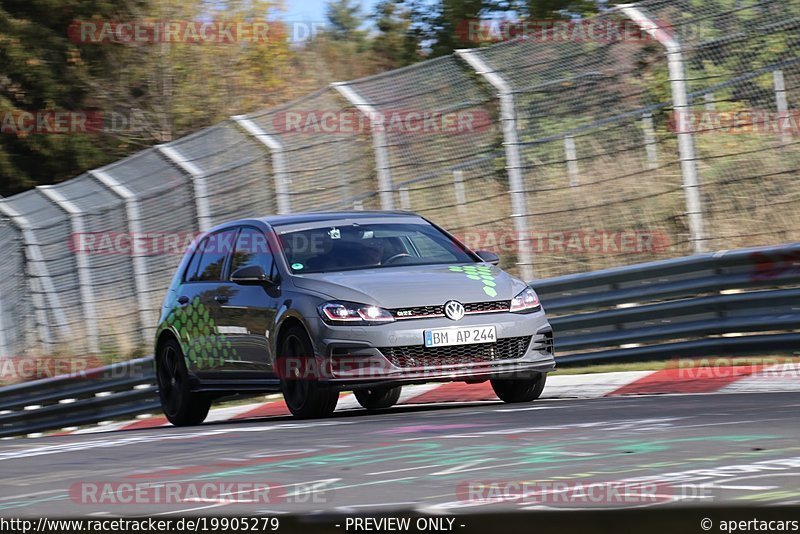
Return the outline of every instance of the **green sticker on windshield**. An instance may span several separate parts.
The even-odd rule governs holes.
[[[291,266],[293,270],[302,270],[304,267],[305,266],[301,263],[295,263]]]

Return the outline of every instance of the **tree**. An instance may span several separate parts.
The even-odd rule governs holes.
[[[600,4],[599,0],[437,0],[433,2],[426,0],[408,0],[411,12],[412,30],[418,33],[420,42],[424,43],[433,57],[450,54],[460,48],[473,48],[493,43],[489,40],[483,43],[471,29],[471,24],[476,24],[483,19],[504,14],[513,19],[522,20],[566,19],[594,14],[598,11]]]
[[[361,11],[360,5],[352,0],[330,0],[326,7],[326,16],[332,27],[327,32],[332,39],[339,41],[345,41],[357,43],[362,43],[366,37],[366,33],[362,27],[364,20]]]
[[[595,0],[517,0],[509,3],[508,9],[519,12],[521,16],[527,19],[550,19],[571,18],[575,16],[586,16],[594,14],[598,12],[599,2]]]
[[[113,59],[97,50],[79,50],[79,45],[69,39],[68,29],[72,20],[96,17],[110,19],[130,16],[134,3],[122,5],[112,1],[98,0],[71,2],[60,0],[16,0],[3,2],[0,8],[0,111],[5,124],[0,136],[0,194],[6,196],[41,183],[51,183],[75,176],[87,168],[103,164],[115,158],[92,134],[81,135],[41,133],[44,129],[37,126],[34,131],[25,131],[27,124],[20,128],[20,118],[29,114],[42,117],[50,111],[71,111],[81,113],[97,109],[97,103],[92,93],[82,80],[104,76],[116,70]]]
[[[383,0],[375,6],[373,17],[377,33],[371,40],[371,47],[375,54],[379,68],[388,70],[409,65],[421,59],[418,40],[412,30],[412,11],[405,7],[402,0]]]
[[[326,13],[329,25],[326,30],[317,35],[303,47],[300,53],[301,61],[300,70],[306,74],[313,73],[318,87],[332,82],[355,79],[375,73],[378,67],[368,39],[367,21],[362,15],[360,6],[351,0],[332,0],[327,4]]]
[[[439,0],[432,4],[425,0],[409,0],[412,16],[413,26],[419,37],[420,41],[426,45],[432,57],[445,55],[453,53],[457,49],[475,47],[479,45],[470,38],[468,29],[470,22],[479,20],[490,8],[488,0]]]
[[[70,0],[4,1],[0,14],[0,111],[4,116],[40,110],[89,111],[102,122],[86,134],[64,135],[0,133],[0,195],[7,196],[36,185],[60,182],[149,146],[171,140],[234,115],[281,103],[311,90],[298,75],[285,29],[273,16],[280,0],[226,0],[212,5],[202,0],[89,0],[76,3]],[[178,43],[154,39],[133,42],[113,36],[96,43],[75,31],[76,21],[103,27],[103,23],[156,21],[177,21],[187,29],[202,21],[268,23],[267,39],[240,38],[221,44],[180,39]]]

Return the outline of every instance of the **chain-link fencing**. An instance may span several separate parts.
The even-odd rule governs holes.
[[[501,43],[468,50],[365,79],[340,83],[279,107],[237,117],[177,141],[148,150],[65,183],[0,200],[0,242],[5,253],[0,272],[0,355],[58,351],[127,354],[147,348],[166,287],[184,249],[196,234],[232,218],[302,211],[396,209],[416,211],[461,236],[471,247],[500,253],[504,267],[528,280],[687,255],[695,252],[797,241],[800,234],[800,217],[792,207],[800,198],[798,181],[800,121],[800,0],[649,0],[614,8],[590,20],[520,25],[530,31],[500,36]]]

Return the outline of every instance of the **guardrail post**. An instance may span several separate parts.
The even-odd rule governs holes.
[[[369,103],[354,89],[344,82],[331,83],[331,87],[338,92],[349,102],[365,115],[370,122],[372,130],[379,190],[382,210],[394,210],[393,186],[390,170],[387,136],[385,131],[384,116],[373,105]]]
[[[212,221],[209,203],[207,181],[204,172],[196,165],[187,159],[175,149],[167,145],[157,145],[156,149],[171,162],[188,174],[193,184],[196,206],[198,222],[198,227],[201,232],[207,232],[212,226]]]
[[[45,309],[45,304],[41,297],[42,293],[45,294],[50,308],[53,312],[59,334],[63,337],[67,337],[69,330],[63,308],[51,277],[45,265],[38,240],[29,221],[10,206],[4,201],[0,201],[0,212],[7,217],[21,231],[26,252],[27,277],[37,315],[37,327],[41,341],[45,344],[45,352],[50,353],[52,341],[50,334],[49,323]],[[41,283],[41,289],[36,285]]]
[[[270,150],[272,166],[274,177],[274,185],[276,197],[277,210],[279,214],[287,214],[292,212],[290,190],[290,182],[287,176],[287,170],[284,146],[276,136],[271,135],[266,132],[256,123],[244,115],[231,117],[231,119],[249,134],[254,137],[262,144]]]
[[[132,242],[132,264],[141,332],[142,340],[147,347],[153,342],[147,331],[150,327],[154,327],[156,322],[150,313],[147,295],[150,291],[150,286],[147,277],[147,269],[144,256],[136,245],[137,240],[143,236],[139,204],[136,194],[105,171],[99,170],[91,170],[87,173],[94,178],[122,200],[125,205],[128,229]]]
[[[99,344],[98,339],[99,333],[95,303],[94,288],[91,273],[91,267],[89,263],[87,254],[78,250],[74,252],[76,260],[78,280],[84,319],[86,323],[86,329],[89,354],[99,354]],[[86,233],[84,222],[84,211],[51,186],[37,186],[37,189],[60,209],[69,216],[73,236],[81,237]]]
[[[522,170],[522,160],[517,126],[515,100],[513,91],[509,83],[498,73],[489,67],[483,59],[471,50],[456,50],[457,55],[467,63],[492,86],[497,90],[501,109],[501,117],[503,125],[504,144],[506,156],[506,168],[508,176],[512,209],[511,217],[515,229],[517,244],[527,239],[529,234],[528,223],[527,203]],[[525,281],[534,279],[533,256],[528,246],[518,246],[518,264],[520,271],[520,275]]]
[[[621,12],[666,48],[676,127],[679,153],[689,222],[689,229],[694,252],[700,253],[705,251],[705,234],[694,146],[693,134],[688,126],[690,109],[687,88],[682,45],[670,32],[663,29],[640,9],[633,4],[617,5]]]

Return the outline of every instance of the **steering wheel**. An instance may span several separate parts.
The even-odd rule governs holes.
[[[398,259],[405,257],[411,257],[411,255],[406,253],[399,253],[390,257],[381,263],[384,265],[387,265]]]

